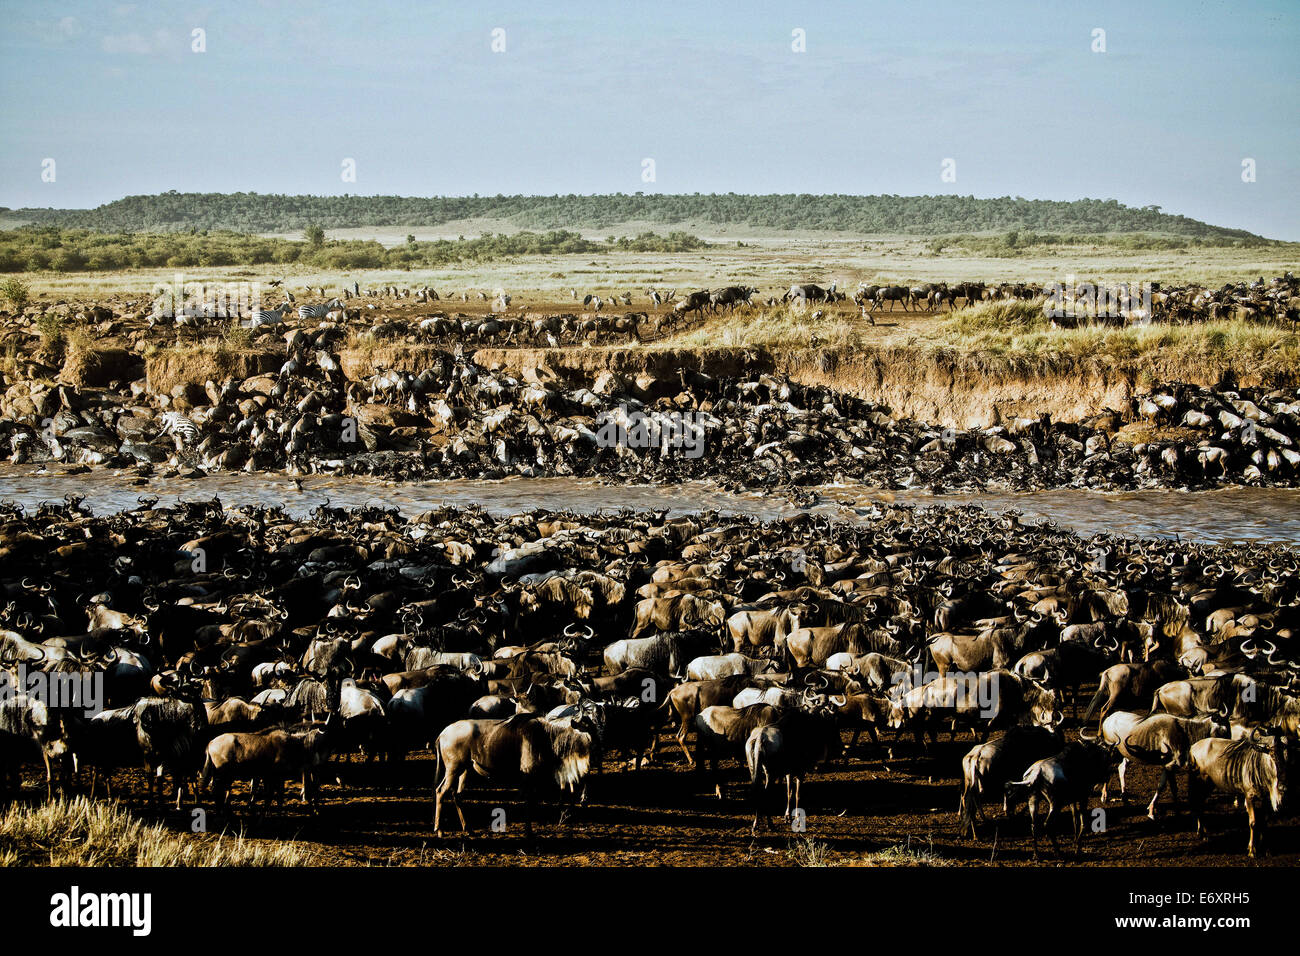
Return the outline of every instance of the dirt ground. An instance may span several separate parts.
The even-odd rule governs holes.
[[[208,808],[208,831],[242,832],[249,837],[300,841],[318,854],[321,864],[333,866],[548,865],[584,866],[1033,865],[1034,859],[1023,805],[1009,821],[991,801],[977,842],[959,838],[957,816],[961,757],[974,743],[966,733],[953,742],[944,734],[929,756],[920,755],[911,739],[895,741],[888,732],[879,747],[862,739],[847,762],[824,766],[805,781],[806,833],[794,833],[781,816],[783,792],[769,791],[774,830],[751,835],[752,805],[749,785],[735,762],[725,765],[726,801],[716,800],[708,774],[689,770],[671,737],[661,737],[660,764],[634,771],[612,759],[591,779],[588,805],[578,808],[548,802],[537,811],[534,840],[525,840],[520,794],[473,782],[462,798],[472,833],[460,834],[450,803],[441,838],[432,826],[434,762],[429,753],[415,754],[399,765],[343,758],[332,765],[345,784],[324,786],[319,815],[309,813],[292,789],[284,805],[265,813],[249,813],[246,786],[238,786],[225,813]],[[1157,824],[1147,820],[1144,807],[1159,777],[1154,768],[1133,767],[1128,774],[1131,801],[1125,806],[1114,795],[1105,808],[1104,829],[1086,834],[1082,857],[1075,862],[1070,853],[1068,818],[1054,823],[1065,856],[1053,853],[1049,839],[1042,840],[1042,865],[1293,866],[1300,862],[1300,819],[1288,808],[1267,827],[1270,855],[1247,859],[1246,813],[1222,793],[1209,796],[1206,819],[1212,835],[1203,843],[1184,801],[1173,811],[1166,791]],[[165,820],[182,833],[190,829],[192,806],[188,801],[180,812],[149,804],[143,772],[126,771],[113,775],[114,795],[143,817]],[[30,797],[44,781],[30,773],[24,779]],[[504,811],[504,831],[493,833],[490,823]],[[1185,777],[1179,776],[1179,797],[1186,799]],[[896,759],[883,759],[891,746]]]

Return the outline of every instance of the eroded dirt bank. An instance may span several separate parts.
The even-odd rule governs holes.
[[[482,348],[471,353],[476,365],[542,374],[576,371],[592,377],[606,370],[628,377],[674,378],[683,370],[723,378],[768,373],[783,374],[802,384],[828,387],[890,408],[894,415],[955,428],[990,426],[1013,417],[1037,418],[1046,412],[1056,421],[1076,421],[1108,409],[1120,409],[1154,382],[1174,381],[1213,386],[1229,374],[1244,386],[1287,386],[1300,381],[1300,369],[1291,373],[1263,372],[1207,357],[1168,353],[1140,361],[1074,360],[1067,358],[1025,366],[975,354],[894,347],[865,347],[857,349],[716,348],[568,348],[546,349]],[[208,381],[262,374],[278,369],[284,353],[259,350],[215,356],[159,352],[146,361],[148,382],[153,391],[170,392],[179,385],[203,386]],[[339,350],[339,365],[348,380],[359,381],[382,369],[419,373],[428,367],[446,348],[435,345],[404,345],[379,348]]]
[[[894,415],[957,428],[988,426],[1013,417],[1037,418],[1045,413],[1060,421],[1076,421],[1107,409],[1120,409],[1155,382],[1175,381],[1212,386],[1230,374],[1242,385],[1285,386],[1300,380],[1300,369],[1289,374],[1263,373],[1210,357],[1177,353],[1161,354],[1154,360],[1116,362],[1106,359],[1078,361],[1062,356],[1056,361],[1025,366],[982,355],[908,348],[868,346],[856,349],[672,348],[480,349],[473,354],[477,364],[520,371],[531,368],[580,371],[589,374],[605,370],[627,375],[672,376],[682,369],[723,377],[768,372],[787,375],[801,384],[824,386],[891,408]],[[376,361],[387,367],[418,371],[429,348],[385,349],[380,357],[345,352],[340,359],[346,373],[367,374]]]

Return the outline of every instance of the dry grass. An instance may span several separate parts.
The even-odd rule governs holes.
[[[826,308],[822,320],[812,320],[813,309],[765,309],[712,318],[699,328],[667,340],[663,345],[690,348],[726,346],[783,349],[823,348],[845,352],[866,348],[912,351],[919,358],[943,357],[979,374],[1040,374],[1071,367],[1142,365],[1160,358],[1187,365],[1228,364],[1254,371],[1292,373],[1300,366],[1300,336],[1286,327],[1235,319],[1176,326],[1158,324],[1120,328],[1096,325],[1070,329],[1053,329],[1039,301],[986,303],[940,316],[877,312],[875,325],[841,304]]]
[[[860,345],[870,326],[852,314],[827,315],[817,321],[812,319],[815,309],[777,307],[708,321],[703,327],[668,340],[673,347],[693,348],[716,347],[852,347]]]
[[[936,338],[939,344],[1004,364],[1015,365],[1064,362],[1075,364],[1092,361],[1140,363],[1160,353],[1180,355],[1184,360],[1196,362],[1226,362],[1246,368],[1294,369],[1300,362],[1300,336],[1285,326],[1260,324],[1239,319],[1209,321],[1188,325],[1158,324],[1118,328],[1094,324],[1072,329],[1052,329],[1038,303],[998,303],[965,310],[942,322]]]
[[[858,282],[980,281],[1066,282],[1070,274],[1093,282],[1160,281],[1169,284],[1191,281],[1212,285],[1280,274],[1297,267],[1294,244],[1252,249],[1219,247],[1181,251],[1120,251],[1105,247],[1035,250],[1014,258],[964,254],[933,255],[925,238],[833,234],[775,235],[769,230],[710,230],[704,223],[682,225],[705,239],[724,243],[702,251],[672,254],[617,252],[589,256],[520,256],[489,263],[427,270],[344,270],[328,272],[290,265],[185,269],[186,282],[261,281],[282,278],[289,289],[326,285],[336,291],[356,278],[364,285],[432,286],[442,293],[503,288],[512,293],[539,293],[532,298],[566,298],[570,287],[603,294],[616,290],[718,287],[735,282],[760,286],[765,293],[784,290],[793,282],[838,280],[841,289],[855,288]],[[149,293],[156,285],[175,283],[177,269],[143,269],[100,273],[36,273],[25,276],[34,301],[129,292]],[[403,239],[414,228],[338,230],[350,238]],[[453,234],[476,235],[485,230],[501,232],[500,224],[455,224]],[[619,228],[600,229],[599,239]]]
[[[37,806],[11,805],[0,819],[0,866],[158,867],[259,866],[304,866],[319,863],[311,850],[290,842],[249,840],[240,835],[177,834],[160,824],[148,824],[113,803],[93,802],[81,796],[70,800],[62,798]]]
[[[918,841],[914,844],[910,835],[905,842],[880,850],[839,861],[839,865],[852,866],[876,866],[880,867],[909,866],[941,867],[954,865],[951,861],[937,854],[933,847],[933,838],[931,834],[924,846]]]
[[[786,853],[795,865],[803,867],[825,867],[831,865],[830,845],[819,841],[807,833],[793,839]]]

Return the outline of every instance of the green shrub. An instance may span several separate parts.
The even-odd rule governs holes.
[[[7,301],[12,310],[16,312],[21,311],[29,301],[30,291],[26,283],[16,277],[11,276],[0,283],[0,297]]]

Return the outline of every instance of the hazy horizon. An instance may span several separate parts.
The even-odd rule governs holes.
[[[1019,197],[1050,200],[1111,199],[1280,239],[1300,240],[1300,136],[1295,123],[1300,17],[1292,3],[1093,3],[1082,13],[1008,1],[971,7],[944,1],[876,11],[841,2],[796,6],[722,4],[690,12],[560,1],[541,9],[509,2],[423,11],[384,1],[360,7],[336,2],[231,9],[166,0],[152,4],[43,3],[13,2],[0,38],[0,71],[6,94],[0,109],[0,206],[90,208],[131,195],[184,192],[391,196],[591,195],[619,192]],[[1241,179],[1244,159],[1255,160],[1255,182]],[[41,180],[46,159],[56,161],[55,182]],[[355,182],[340,176],[344,159],[355,161]],[[1106,52],[1093,52],[1096,29],[1105,30]],[[955,182],[940,178],[948,159],[955,161]],[[654,161],[654,182],[642,179],[647,158]],[[200,28],[204,53],[192,52]]]

